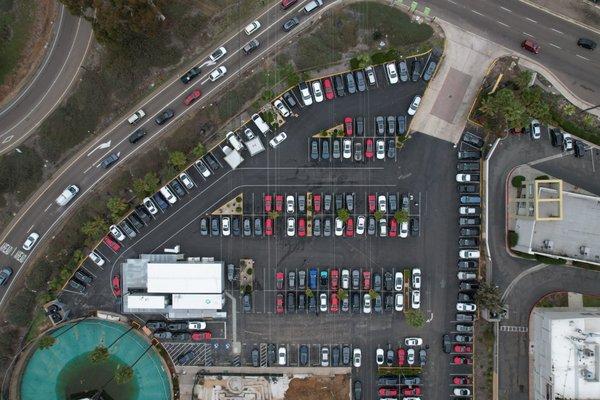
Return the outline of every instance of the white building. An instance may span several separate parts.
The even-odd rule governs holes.
[[[585,308],[576,310],[567,308],[534,308],[531,317],[530,327],[531,361],[531,380],[534,400],[574,399],[581,400],[600,400],[600,308]]]
[[[139,259],[129,259],[122,265],[123,313],[148,314],[160,314],[172,319],[205,318],[223,318],[227,315],[222,311],[225,305],[223,291],[224,263],[210,258],[196,259],[184,259],[182,255],[176,254],[141,255]]]

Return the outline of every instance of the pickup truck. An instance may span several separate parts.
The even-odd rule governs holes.
[[[69,185],[56,199],[55,201],[58,206],[64,206],[70,202],[76,195],[79,191],[79,190],[78,186],[74,185]]]

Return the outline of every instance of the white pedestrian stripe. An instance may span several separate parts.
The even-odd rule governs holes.
[[[523,333],[528,332],[528,327],[524,326],[500,326],[500,331],[509,332],[516,332]]]

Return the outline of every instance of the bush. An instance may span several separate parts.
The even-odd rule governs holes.
[[[393,49],[391,49],[385,52],[378,52],[371,55],[371,60],[373,64],[380,64],[388,62],[397,60],[399,57],[397,50]]]
[[[519,237],[518,233],[514,231],[510,230],[509,232],[508,230],[508,235],[507,240],[510,248],[511,248],[517,245]]]
[[[512,177],[511,184],[512,186],[518,189],[522,187],[522,185],[526,178],[523,176],[519,175]]]
[[[407,222],[409,219],[409,214],[402,210],[398,210],[394,215],[394,218],[399,222]]]
[[[561,258],[555,258],[544,256],[537,254],[536,253],[535,258],[535,259],[541,263],[547,264],[558,265],[565,264],[566,260]]]
[[[425,318],[423,314],[420,310],[409,310],[405,312],[405,314],[406,320],[409,325],[416,328],[422,328],[425,322]]]
[[[548,175],[540,175],[535,178],[535,180],[546,180],[550,179]]]
[[[350,213],[347,209],[343,208],[338,210],[337,211],[337,217],[341,219],[344,223],[345,222],[349,219],[350,215]]]

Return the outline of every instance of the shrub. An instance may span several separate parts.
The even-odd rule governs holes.
[[[540,175],[535,178],[535,180],[546,180],[550,179],[548,175]]]
[[[416,328],[420,328],[424,325],[425,321],[425,318],[423,314],[420,310],[409,310],[405,312],[405,314],[406,320],[409,325]]]
[[[378,52],[371,55],[371,60],[373,64],[380,64],[392,61],[394,61],[399,58],[398,51],[395,49],[391,49],[385,52]]]
[[[507,240],[510,248],[511,248],[517,245],[519,237],[518,233],[514,231],[510,230],[509,232],[508,230],[508,235]]]
[[[56,342],[56,338],[50,335],[44,335],[38,342],[38,347],[41,349],[47,349],[53,346]]]
[[[565,264],[566,260],[561,258],[555,258],[544,256],[537,254],[536,253],[535,258],[535,259],[541,263],[547,264],[551,264],[556,265]]]
[[[521,175],[517,175],[512,178],[511,183],[512,186],[518,189],[522,187],[523,181],[525,181],[526,178],[525,177]]]

